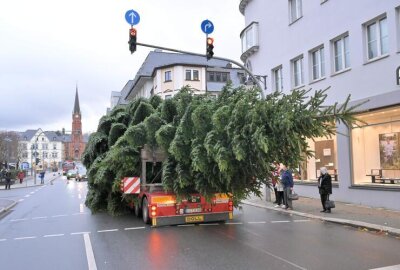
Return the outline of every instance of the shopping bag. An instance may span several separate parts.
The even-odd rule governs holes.
[[[289,200],[298,200],[299,198],[298,194],[293,191],[292,192],[292,193],[288,195],[290,196],[288,196]]]

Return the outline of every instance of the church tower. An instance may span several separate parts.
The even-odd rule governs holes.
[[[84,145],[82,132],[81,113],[79,104],[78,87],[76,87],[76,91],[75,100],[74,106],[72,114],[72,125],[71,140],[69,150],[69,156],[73,158],[75,160],[80,160],[82,154],[84,150]]]

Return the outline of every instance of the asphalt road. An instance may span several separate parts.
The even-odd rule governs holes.
[[[233,220],[223,223],[208,224],[191,226],[175,226],[152,228],[131,215],[112,217],[106,214],[92,215],[84,205],[87,188],[85,182],[67,181],[60,177],[51,185],[7,191],[1,191],[0,196],[19,201],[12,211],[0,217],[0,269],[28,269],[35,270],[58,269],[194,269],[347,269],[371,269],[395,265],[400,265],[400,240],[393,237],[360,231],[353,228],[298,217],[287,214],[244,205],[242,210],[235,211]]]

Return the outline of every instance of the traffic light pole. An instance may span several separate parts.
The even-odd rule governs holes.
[[[265,95],[263,91],[263,89],[260,83],[254,74],[247,68],[243,65],[231,59],[220,57],[213,56],[214,59],[216,59],[231,62],[245,70],[247,72],[254,82],[256,82],[261,94],[261,98],[265,100]],[[175,52],[192,55],[198,56],[205,57],[204,54],[199,54],[197,53],[180,50],[169,48],[153,45],[142,43],[137,42],[136,45],[146,47],[163,50]]]

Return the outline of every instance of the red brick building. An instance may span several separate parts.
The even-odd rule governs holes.
[[[75,102],[72,114],[72,128],[69,141],[65,143],[65,152],[66,154],[65,159],[70,160],[80,160],[86,144],[84,137],[82,133],[82,124],[81,119],[82,117],[79,104],[78,88],[76,88]]]

